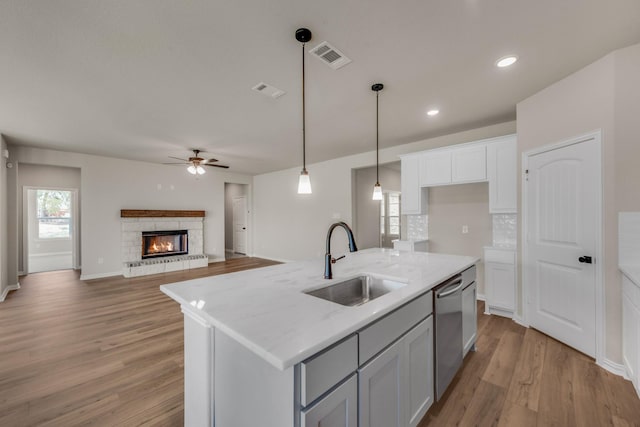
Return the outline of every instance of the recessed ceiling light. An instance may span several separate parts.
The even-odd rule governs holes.
[[[496,66],[502,68],[507,67],[514,64],[518,59],[518,57],[514,55],[511,55],[500,58],[497,62],[496,60]]]
[[[438,114],[439,114],[439,110],[437,109],[433,109],[428,111],[427,110],[427,115],[430,116],[434,116]]]

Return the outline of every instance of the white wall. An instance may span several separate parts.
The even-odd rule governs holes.
[[[517,105],[518,147],[520,154],[534,148],[563,141],[598,129],[602,129],[603,191],[603,255],[605,298],[605,357],[616,363],[621,363],[621,295],[620,274],[617,267],[618,260],[617,223],[618,212],[622,210],[631,211],[640,211],[640,173],[637,166],[640,155],[640,126],[638,116],[640,109],[640,44],[612,53],[525,100]],[[518,187],[520,200],[522,188]],[[519,247],[519,259],[522,253]]]
[[[7,170],[6,166],[7,160],[1,155],[7,148],[7,144],[0,133],[0,296],[4,295],[5,290],[10,286],[8,272],[8,258],[7,254],[8,248],[7,236],[8,232],[7,213]]]
[[[18,168],[23,163],[81,168],[81,201],[80,206],[82,218],[81,233],[82,278],[91,278],[120,274],[122,269],[121,256],[120,209],[186,209],[205,210],[205,253],[209,254],[211,259],[219,260],[224,259],[224,181],[251,184],[252,177],[208,168],[206,174],[197,178],[187,173],[185,168],[178,166],[170,166],[35,148],[12,146]],[[17,183],[9,182],[9,210],[17,213]],[[9,236],[10,252],[17,252],[17,237]],[[10,259],[10,275],[17,276],[17,260],[12,268]]]
[[[473,256],[482,259],[477,265],[476,278],[478,293],[485,295],[484,277],[483,247],[492,245],[492,217],[489,211],[489,197],[488,182],[452,185],[433,187],[429,188],[428,203],[429,238],[429,252]],[[462,225],[468,226],[468,234],[462,234]]]
[[[253,192],[254,206],[254,249],[256,256],[282,260],[294,260],[321,257],[324,253],[325,238],[328,227],[335,221],[342,220],[351,225],[353,216],[352,191],[352,169],[375,165],[375,151],[344,157],[324,162],[306,165],[311,178],[313,195],[297,195],[297,182],[300,171],[300,167],[255,176]],[[515,133],[515,121],[496,125],[392,147],[380,150],[380,163],[387,163],[399,160],[397,155]],[[336,230],[332,249],[333,255],[348,252],[346,240],[341,231]],[[322,265],[319,263],[319,274],[322,274]]]
[[[354,190],[354,226],[353,230],[355,234],[357,246],[361,249],[376,247],[380,246],[380,202],[372,200],[372,195],[373,187],[376,181],[376,169],[374,165],[373,167],[359,169],[355,171],[353,184]],[[400,171],[380,165],[379,170],[379,178],[383,191],[401,191],[400,178]]]

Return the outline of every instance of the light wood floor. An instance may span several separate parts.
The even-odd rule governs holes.
[[[432,406],[418,427],[447,426],[498,426],[502,427],[555,426],[563,427],[574,426],[596,427],[603,426],[640,426],[640,402],[631,383],[597,366],[592,359],[533,329],[522,327],[503,317],[483,315],[484,303],[479,302],[477,351],[468,353],[462,368],[441,400]]]
[[[73,426],[77,425],[128,426],[148,425],[181,426],[183,418],[183,325],[179,305],[158,290],[160,284],[270,265],[274,262],[252,258],[239,258],[200,269],[132,279],[114,278],[81,282],[77,273],[70,271],[34,274],[21,278],[22,289],[11,293],[0,306],[0,426]],[[419,427],[456,425],[467,426],[640,426],[640,403],[630,383],[597,367],[591,359],[531,329],[525,329],[507,319],[479,314],[478,351],[467,356],[463,367],[442,400],[431,408]]]

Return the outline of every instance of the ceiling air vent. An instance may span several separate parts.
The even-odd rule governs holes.
[[[285,94],[285,91],[282,90],[270,85],[263,82],[260,82],[255,86],[251,89],[262,94],[270,97],[275,99]]]
[[[316,56],[324,62],[328,64],[332,69],[338,69],[346,65],[351,62],[351,59],[347,58],[344,54],[334,47],[325,41],[320,44],[314,48],[310,50],[310,53]]]

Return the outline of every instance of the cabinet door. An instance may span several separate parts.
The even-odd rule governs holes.
[[[353,374],[349,379],[324,398],[311,407],[306,409],[301,412],[301,427],[357,427],[357,375]]]
[[[489,205],[490,213],[517,213],[517,143],[514,135],[507,140],[490,143],[487,147],[487,178],[489,182]]]
[[[419,182],[419,158],[416,154],[415,156],[406,156],[401,158],[401,210],[403,215],[410,214],[423,214],[426,210],[426,201]]]
[[[384,351],[359,370],[359,412],[360,420],[359,427],[405,427],[405,400],[404,396],[405,390],[403,378],[404,373],[404,340],[399,340]]]
[[[477,329],[477,287],[475,282],[462,291],[463,329],[463,354],[466,355],[476,341]]]
[[[433,342],[434,338],[433,331],[433,316],[429,316],[415,327],[403,338],[406,361],[406,409],[408,426],[416,427],[434,401],[434,377]]]
[[[515,270],[513,265],[493,263],[485,263],[487,294],[487,303],[490,307],[494,307],[512,312],[515,310]]]
[[[420,187],[442,185],[451,183],[451,158],[452,150],[445,149],[429,152],[427,152],[420,155]]]
[[[456,183],[477,182],[486,180],[486,146],[481,145],[479,146],[465,147],[452,150],[451,157],[451,182]]]

